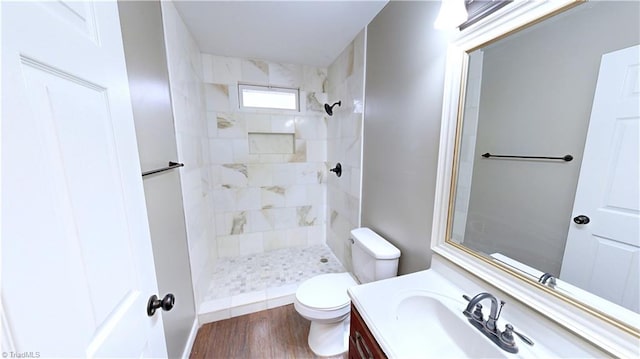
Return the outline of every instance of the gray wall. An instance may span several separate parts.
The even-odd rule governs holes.
[[[465,244],[486,253],[499,252],[546,272],[559,275],[568,229],[571,222],[573,204],[600,62],[601,54],[635,45],[640,42],[640,2],[615,2],[587,3],[492,45],[484,50],[483,68],[476,150],[467,226],[465,233]],[[512,154],[550,156],[574,155],[572,162],[480,159],[480,155],[486,152],[497,154]]]
[[[132,102],[141,166],[143,171],[166,166],[169,160],[177,161],[176,139],[169,90],[169,83],[161,17],[160,3],[155,1],[122,1],[118,3],[119,9]],[[143,181],[159,292],[160,297],[172,292],[176,298],[175,307],[169,312],[162,312],[165,333],[169,357],[181,357],[195,319],[195,308],[190,269],[184,218],[182,195],[178,170],[171,170],[165,172],[145,177]]]
[[[363,157],[362,225],[370,227],[398,247],[402,252],[399,269],[400,275],[428,268],[431,260],[430,241],[434,200],[447,40],[444,33],[434,29],[433,25],[441,2],[415,2],[390,2],[368,26],[367,33],[365,101]]]

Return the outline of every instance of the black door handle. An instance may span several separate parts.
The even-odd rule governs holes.
[[[147,309],[147,315],[151,317],[155,314],[156,310],[160,308],[165,311],[170,311],[173,307],[175,303],[175,296],[171,293],[167,293],[164,298],[160,299],[155,294],[150,297],[148,302]]]
[[[574,216],[573,220],[576,224],[580,224],[580,225],[584,224],[588,224],[590,222],[590,218],[585,215],[579,215],[575,217]]]

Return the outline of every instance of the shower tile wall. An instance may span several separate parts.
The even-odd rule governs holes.
[[[328,118],[327,142],[328,154],[328,164],[332,166],[339,161],[342,165],[343,175],[339,178],[332,173],[328,176],[327,187],[327,217],[328,221],[327,232],[327,243],[337,257],[350,272],[352,270],[351,259],[350,230],[360,226],[361,163],[362,153],[362,127],[364,102],[365,38],[365,29],[356,36],[328,69],[328,99],[330,103],[341,100],[343,106],[334,108],[334,115]]]
[[[209,145],[210,199],[216,231],[209,239],[213,258],[226,258],[244,256],[283,248],[304,247],[325,243],[326,209],[326,180],[327,174],[326,153],[327,123],[323,109],[326,98],[327,69],[315,67],[202,54],[203,75]],[[255,110],[239,109],[237,83],[300,88],[300,112],[276,110]]]
[[[178,151],[178,159],[169,158],[165,160],[184,162],[185,166],[179,169],[182,189],[189,254],[197,307],[200,303],[199,299],[209,289],[208,267],[212,265],[210,253],[215,253],[215,247],[210,247],[208,239],[215,230],[215,224],[211,219],[213,214],[209,192],[209,146],[207,132],[207,125],[202,80],[203,76],[200,50],[178,13],[173,3],[162,1],[161,6],[163,15],[164,31],[172,101],[176,131]]]

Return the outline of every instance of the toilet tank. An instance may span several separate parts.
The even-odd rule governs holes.
[[[352,258],[353,272],[361,284],[393,277],[397,276],[398,262],[401,251],[369,228],[364,227],[351,230],[351,237],[354,242],[352,246]]]

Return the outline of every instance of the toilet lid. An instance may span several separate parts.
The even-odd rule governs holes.
[[[350,274],[346,273],[337,273],[325,274],[314,277],[302,283],[296,291],[296,299],[303,305],[314,309],[323,310],[329,310],[343,307],[350,304],[350,299],[347,293],[347,289],[357,284]]]

